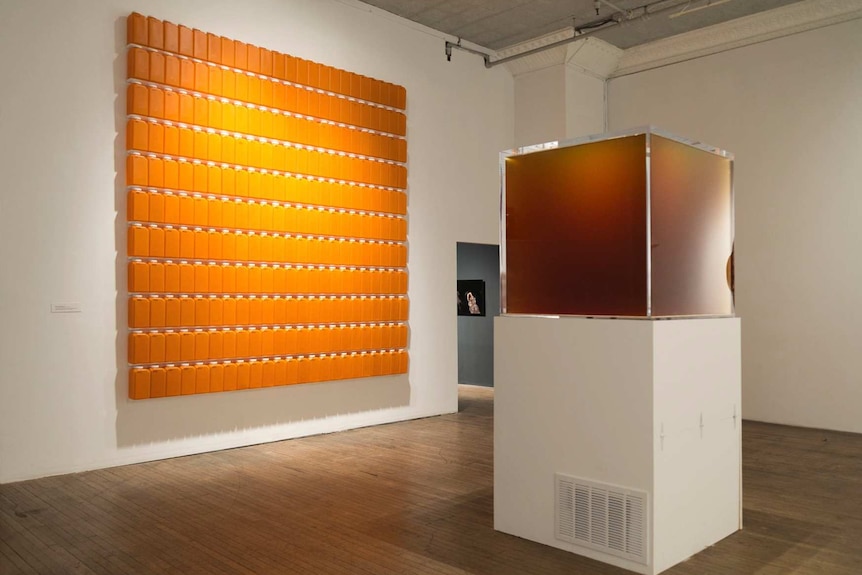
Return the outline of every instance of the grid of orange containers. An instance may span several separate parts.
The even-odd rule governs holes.
[[[407,203],[406,90],[396,85],[133,12],[128,18],[128,63],[126,149],[128,252],[129,398],[141,399],[407,373]]]

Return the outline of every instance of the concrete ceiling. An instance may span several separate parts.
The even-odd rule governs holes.
[[[363,0],[368,4],[429,27],[495,51],[512,46],[561,30],[579,26],[614,15],[619,10],[634,10],[649,4],[649,11],[667,9],[657,14],[598,32],[597,37],[622,49],[628,48],[693,30],[797,2],[798,0],[614,0],[602,2],[597,16],[594,0]]]

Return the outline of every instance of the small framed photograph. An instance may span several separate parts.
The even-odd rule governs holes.
[[[485,303],[485,280],[457,280],[458,312],[458,316],[486,316]]]

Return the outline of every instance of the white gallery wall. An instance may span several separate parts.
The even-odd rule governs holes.
[[[515,143],[517,147],[558,140],[566,139],[566,104],[567,98],[565,65],[562,63],[529,71],[515,76],[515,118],[514,123]]]
[[[441,35],[350,0],[187,0],[3,1],[0,10],[0,168],[4,183],[0,187],[0,482],[116,465],[456,411],[457,407],[456,319],[452,299],[456,276],[456,242],[494,243],[498,241],[498,152],[513,145],[514,92],[512,76],[504,69],[487,70],[474,57],[458,53],[447,63]],[[408,375],[134,402],[126,399],[124,173],[125,16],[132,10],[403,85],[408,91],[410,367]],[[80,302],[82,313],[51,314],[51,303]]]
[[[742,317],[743,367],[743,414],[745,418],[779,423],[862,432],[862,304],[862,186],[862,20],[855,20],[611,80],[609,84],[609,118],[611,131],[648,123],[735,152],[737,314]]]

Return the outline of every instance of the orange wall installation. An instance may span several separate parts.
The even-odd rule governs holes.
[[[407,334],[406,93],[403,87],[136,13],[128,17],[127,152],[129,398],[138,399],[226,391],[402,373],[407,371]]]

